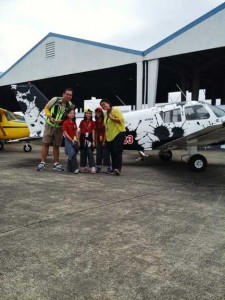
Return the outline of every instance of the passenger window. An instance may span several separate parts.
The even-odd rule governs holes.
[[[164,123],[170,123],[181,122],[181,113],[180,109],[173,109],[175,110],[165,111],[167,112],[162,112],[161,115],[162,118]]]
[[[172,122],[181,122],[181,113],[180,109],[174,109],[172,112]]]

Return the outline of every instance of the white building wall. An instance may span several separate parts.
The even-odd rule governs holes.
[[[216,14],[184,32],[178,36],[172,39],[163,45],[144,56],[144,59],[147,60],[164,57],[187,53],[209,49],[221,47],[225,47],[225,8]]]
[[[52,37],[50,36],[41,43],[17,63],[0,79],[0,86],[17,83],[36,80],[45,78],[65,75],[88,71],[103,69],[138,62],[143,60],[143,56],[135,54],[124,52],[83,43],[56,37]],[[55,42],[55,58],[46,58],[46,43]]]

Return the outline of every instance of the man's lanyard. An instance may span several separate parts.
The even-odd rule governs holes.
[[[66,107],[66,104],[65,106],[61,103],[63,102],[59,103],[58,108],[57,117],[61,118],[61,117],[65,111]]]

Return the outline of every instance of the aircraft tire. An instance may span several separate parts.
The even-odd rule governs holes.
[[[159,157],[162,161],[167,162],[165,161],[170,161],[172,158],[172,151],[168,150],[169,151],[160,151],[159,153]]]
[[[32,146],[28,144],[26,144],[26,146],[25,144],[23,148],[24,152],[31,152],[32,150]]]
[[[190,157],[189,162],[188,161],[191,171],[197,172],[201,172],[205,171],[208,163],[207,164],[207,160],[203,155],[199,154],[195,154]]]

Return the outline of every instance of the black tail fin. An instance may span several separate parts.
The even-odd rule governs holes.
[[[11,85],[11,87],[15,94],[15,96],[19,104],[24,115],[24,117],[27,123],[32,136],[40,136],[43,132],[45,121],[46,118],[43,110],[48,101],[48,100],[37,87],[31,84],[22,84],[20,85]]]

